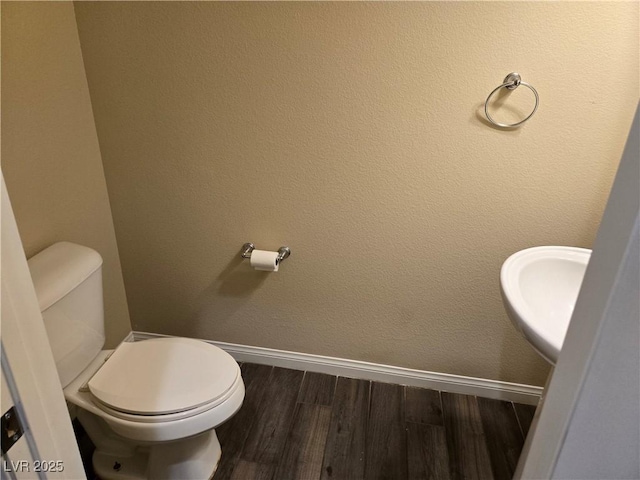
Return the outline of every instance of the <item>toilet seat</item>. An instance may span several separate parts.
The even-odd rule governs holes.
[[[219,348],[198,340],[170,337],[122,343],[87,384],[98,408],[118,418],[146,423],[168,422],[200,414],[223,402],[230,395],[241,378],[238,365],[230,355]]]
[[[240,377],[223,397],[217,399],[212,402],[189,410],[185,410],[169,414],[149,415],[128,413],[111,408],[99,401],[94,397],[94,404],[101,410],[110,416],[132,422],[153,424],[151,423],[163,423],[181,420],[199,415],[208,411],[223,403],[236,392],[242,382]]]
[[[101,419],[109,429],[128,440],[142,442],[167,442],[187,438],[217,427],[234,415],[241,406],[244,398],[244,385],[241,376],[238,381],[220,401],[217,405],[199,414],[189,415],[194,412],[183,412],[184,418],[173,421],[152,421],[164,419],[168,420],[169,415],[151,416],[128,414],[119,411],[117,416],[105,406],[101,405],[86,387],[88,382],[106,363],[113,350],[102,350],[85,370],[64,389],[65,398],[71,404]]]

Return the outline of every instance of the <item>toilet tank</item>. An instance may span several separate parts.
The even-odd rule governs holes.
[[[47,248],[31,258],[28,263],[40,308],[62,386],[65,387],[85,369],[101,350],[104,344],[104,320],[102,278],[102,259],[99,253],[87,247],[67,242],[59,242]]]

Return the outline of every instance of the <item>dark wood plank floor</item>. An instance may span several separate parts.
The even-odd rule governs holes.
[[[244,404],[237,414],[216,430],[224,453],[213,480],[352,480],[455,479],[511,480],[535,410],[533,406],[424,389],[352,379],[253,364],[242,364],[241,368],[246,390]],[[90,464],[93,447],[80,425],[73,422],[89,479],[95,478]]]
[[[300,480],[457,479],[506,480],[512,478],[535,408],[527,405],[423,389],[250,364],[243,364],[242,372],[247,391],[243,408],[229,421],[217,429],[223,452],[214,480]]]

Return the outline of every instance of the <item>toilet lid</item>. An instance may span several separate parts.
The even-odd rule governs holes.
[[[227,392],[235,382],[239,372],[239,366],[230,355],[217,347],[202,341],[183,338],[162,338],[135,342],[123,342],[88,383],[89,390],[96,399],[108,406],[119,411],[143,415],[156,415],[173,413],[193,409],[216,400]]]

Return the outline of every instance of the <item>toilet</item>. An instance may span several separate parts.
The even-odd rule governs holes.
[[[241,407],[244,397],[244,386],[238,364],[228,353],[206,342],[186,338],[166,337],[135,342],[123,342],[114,350],[104,350],[104,318],[102,288],[102,257],[90,248],[67,242],[60,242],[51,246],[29,259],[28,263],[66,401],[77,409],[77,417],[96,447],[93,457],[93,469],[102,480],[121,479],[150,479],[203,480],[213,477],[222,452],[214,429],[233,416]]]

